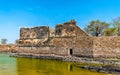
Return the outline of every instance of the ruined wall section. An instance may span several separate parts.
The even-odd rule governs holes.
[[[73,51],[73,55],[78,56],[88,57],[103,58],[120,58],[120,37],[118,36],[100,37],[90,37],[82,36],[79,36],[75,37],[71,37],[53,38],[51,41],[51,46],[55,47],[52,50],[54,54],[63,55],[69,55],[69,50],[72,49]]]
[[[73,55],[80,56],[87,56],[92,55],[92,50],[91,52],[92,46],[92,39],[88,37],[90,36],[82,30],[76,25],[76,21],[72,20],[69,22],[67,22],[56,26],[55,31],[53,31],[48,27],[42,26],[42,27],[26,28],[21,28],[20,32],[19,51],[17,52],[24,53],[42,53],[60,55],[66,56],[70,55],[70,49],[74,50],[73,51]]]
[[[69,50],[68,52],[69,48],[73,47],[72,48],[74,47],[74,43],[73,45],[74,41],[74,37],[54,37],[56,38],[53,38],[50,40],[50,44],[49,44],[51,48],[51,50],[54,55],[58,55],[67,56],[69,55]]]
[[[45,38],[49,36],[49,27],[45,26],[41,26],[41,27],[27,28],[21,28],[20,31],[20,39],[30,39],[28,38],[33,39],[31,38],[35,39],[38,39]]]
[[[72,20],[69,22],[67,22],[63,24],[57,25],[55,29],[55,36],[50,42],[51,45],[55,47],[53,50],[55,51],[53,52],[58,54],[62,55],[61,54],[68,55],[71,53],[69,52],[71,48],[73,51],[73,55],[80,56],[91,56],[92,58],[93,54],[92,48],[93,44],[93,41],[91,37],[85,32],[76,25],[76,21]]]
[[[63,24],[56,25],[55,30],[55,36],[58,37],[68,37],[81,36],[90,36],[82,30],[76,25],[76,21],[72,20],[69,22],[67,22]]]
[[[50,45],[56,47],[64,47],[73,46],[74,41],[74,37],[61,37],[63,38],[59,37],[57,37],[50,40]]]
[[[90,36],[82,30],[76,25],[76,21],[72,20],[69,22],[67,22],[63,24],[59,25],[56,26],[55,31],[54,31],[50,28],[48,26],[44,26],[31,28],[21,28],[20,31],[20,38],[19,42],[20,46],[40,46],[47,45],[45,46],[50,45],[52,44],[50,42],[51,38],[60,38],[64,40],[63,38],[73,38],[77,36],[88,36],[86,37]],[[68,44],[66,44],[66,46],[71,46]],[[65,43],[67,43],[66,41]],[[59,42],[58,44],[60,44]]]
[[[39,47],[31,47],[33,46],[29,47],[25,46],[23,47],[19,47],[19,51],[18,49],[17,53],[21,53],[34,54],[52,54],[50,47],[43,46]]]
[[[76,56],[89,57],[93,57],[93,38],[92,37],[82,36],[78,36],[77,38],[76,36],[75,42],[75,46],[73,50],[74,50],[74,55]]]
[[[78,56],[89,57],[93,57],[93,38],[92,37],[88,37],[82,36],[84,37],[81,36],[77,36],[79,37],[61,37],[63,38],[59,37],[58,39],[58,37],[51,39],[50,43],[52,47],[53,47],[51,51],[52,51],[52,53],[59,55],[70,55],[70,49],[74,50],[73,51],[73,55]]]
[[[120,58],[120,37],[118,36],[108,36],[110,37],[104,36],[106,37],[93,37],[93,45],[94,57],[101,58]]]
[[[20,46],[36,46],[45,45],[46,41],[48,41],[48,39],[50,36],[52,32],[52,30],[47,26],[41,26],[41,27],[27,28],[21,28],[20,31],[20,38],[19,42]]]

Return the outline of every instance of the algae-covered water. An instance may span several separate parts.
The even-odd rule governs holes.
[[[75,66],[76,63],[65,62],[53,60],[36,59],[25,58],[21,58],[9,57],[9,54],[0,54],[0,75],[108,75],[108,74],[93,72],[95,71],[90,71],[83,69],[80,68]]]

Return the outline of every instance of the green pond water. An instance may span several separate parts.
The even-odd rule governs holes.
[[[22,58],[9,57],[9,54],[0,54],[0,75],[107,75],[109,74],[102,73],[98,73],[93,71],[89,71],[84,69],[78,68],[80,67],[75,66],[77,63],[64,62],[55,60],[50,60],[38,59]]]

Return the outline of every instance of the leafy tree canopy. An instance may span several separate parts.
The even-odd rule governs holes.
[[[105,30],[109,27],[109,24],[105,22],[102,22],[98,20],[96,20],[89,22],[89,23],[85,28],[84,30],[88,33],[92,35],[93,36],[102,36],[103,35]]]
[[[1,44],[7,44],[7,39],[6,38],[2,38],[1,40]]]

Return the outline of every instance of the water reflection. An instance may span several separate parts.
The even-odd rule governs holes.
[[[18,75],[105,75],[105,74],[94,72],[81,69],[72,65],[72,63],[58,61],[52,60],[35,59],[31,59],[27,58],[28,59],[24,58],[17,58]]]
[[[80,67],[76,67],[71,63],[66,62],[51,60],[36,59],[24,58],[19,58],[9,57],[9,55],[7,54],[0,54],[0,75],[106,75],[108,74],[104,74],[90,71],[82,69],[78,68]]]
[[[0,75],[17,75],[17,71],[16,62],[16,58],[10,58],[8,54],[0,54]]]
[[[71,65],[70,64],[70,69],[68,70],[72,71],[73,70],[73,66]]]

